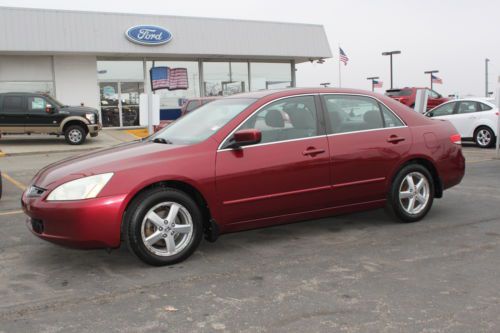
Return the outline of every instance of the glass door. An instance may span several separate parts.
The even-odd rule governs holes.
[[[118,87],[119,83],[117,82],[99,82],[100,93],[100,97],[101,115],[102,123],[103,127],[119,127],[120,125],[119,91]]]
[[[139,126],[139,108],[140,94],[144,92],[144,82],[99,82],[100,96],[101,116],[103,127],[120,127]]]
[[[144,92],[144,82],[121,82],[120,87],[121,114],[122,126],[139,126],[139,108],[140,94]]]

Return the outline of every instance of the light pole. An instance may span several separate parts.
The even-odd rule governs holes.
[[[430,89],[433,90],[433,74],[438,73],[440,72],[437,70],[432,70],[430,71],[426,71],[423,73],[431,75],[430,76]]]
[[[490,60],[487,57],[485,60],[485,96],[488,97],[489,97],[488,77],[488,64]]]
[[[394,88],[393,87],[393,55],[397,54],[401,54],[401,51],[389,51],[381,53],[384,56],[390,56],[390,89]]]
[[[372,92],[374,91],[374,81],[379,79],[378,75],[377,77],[368,77],[367,80],[371,80]]]

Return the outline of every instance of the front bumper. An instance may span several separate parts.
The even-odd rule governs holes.
[[[102,130],[102,126],[99,122],[98,124],[88,124],[87,126],[89,135],[92,137],[94,137],[98,135],[98,132]]]
[[[120,246],[121,239],[120,235],[123,207],[126,195],[65,202],[48,202],[40,198],[29,198],[23,193],[22,200],[22,208],[28,216],[27,227],[35,235],[40,238],[63,246],[88,249],[97,248],[116,248]]]

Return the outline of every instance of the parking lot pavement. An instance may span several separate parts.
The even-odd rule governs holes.
[[[0,200],[0,332],[159,332],[382,332],[500,332],[500,208],[500,161],[477,158],[468,164],[466,176],[460,185],[445,192],[444,199],[436,200],[433,208],[424,221],[412,224],[395,223],[379,210],[232,234],[223,236],[214,244],[203,242],[197,252],[186,262],[169,267],[155,268],[144,265],[123,248],[112,252],[70,250],[44,242],[31,235],[24,225],[24,216],[18,212],[20,188],[5,180],[5,197]],[[24,185],[41,166],[64,157],[69,154],[0,157],[1,169]]]
[[[71,145],[67,144],[63,136],[37,135],[5,135],[0,138],[0,151],[7,155],[20,155],[46,153],[61,152],[72,152],[85,151],[102,148],[137,139],[132,135],[120,130],[103,130],[94,138],[88,137],[85,143],[81,145]]]

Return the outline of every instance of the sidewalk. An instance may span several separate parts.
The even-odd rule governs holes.
[[[130,141],[137,140],[137,137],[128,133],[124,130],[110,130],[102,130],[97,137],[92,138],[88,136],[85,143],[81,145],[70,145],[66,143],[63,136],[58,137],[50,135],[5,135],[0,138],[0,156],[24,155],[48,153],[59,152],[73,152],[94,150],[111,146]]]

